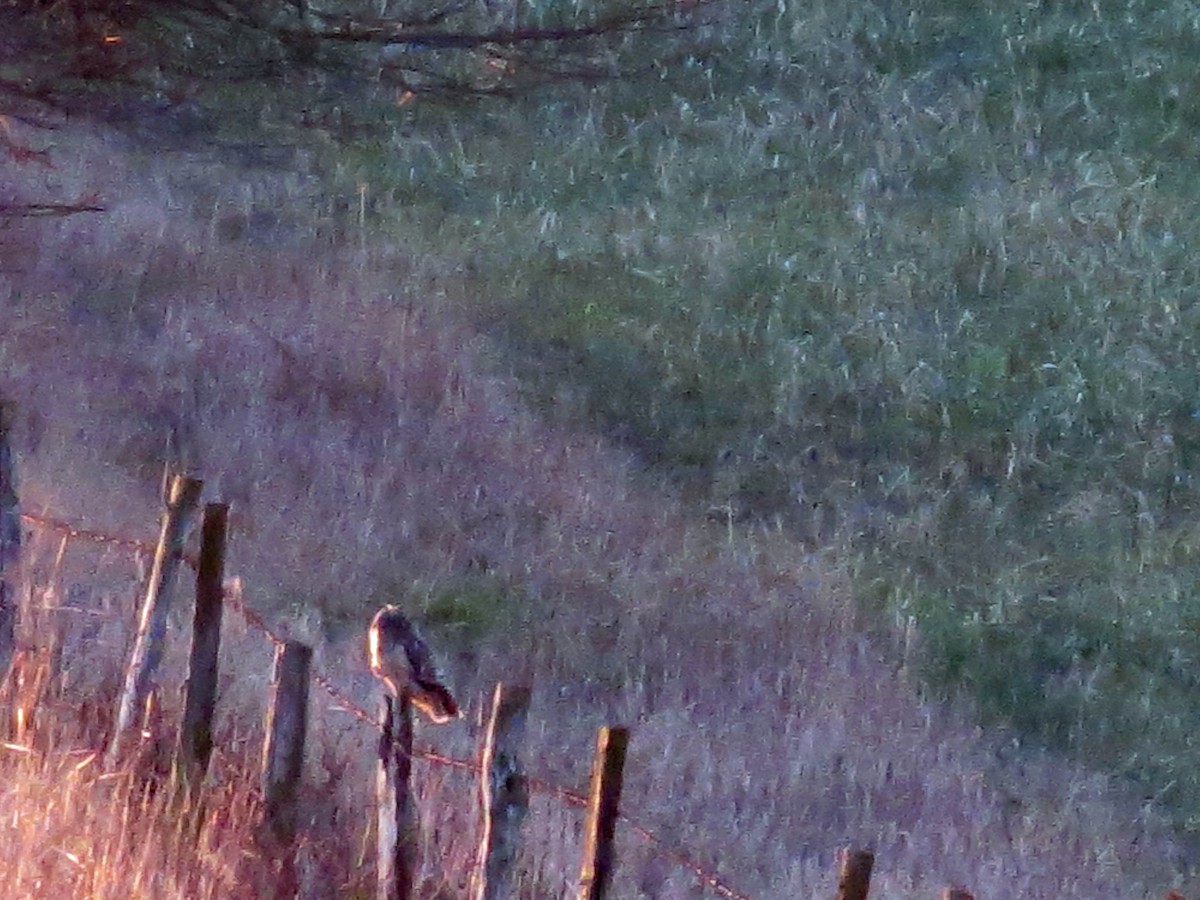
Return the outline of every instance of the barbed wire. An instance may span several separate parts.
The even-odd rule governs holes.
[[[726,900],[753,900],[728,885],[714,872],[698,863],[681,850],[672,846],[648,828],[620,812],[618,819],[631,831],[651,846],[656,853],[692,873],[698,881]],[[157,551],[154,543],[77,526],[63,519],[23,512],[22,520],[35,526],[49,529],[71,538],[152,556]],[[371,728],[379,728],[378,719],[360,706],[314,666],[311,678],[330,698],[335,708],[347,713]],[[225,602],[252,628],[264,635],[277,650],[285,645],[286,639],[270,626],[261,615],[247,605],[240,593],[225,591]],[[524,780],[532,790],[553,796],[569,806],[587,807],[590,801],[588,797],[536,776],[526,775]],[[426,748],[414,748],[413,756],[438,765],[480,773],[482,768],[477,761],[454,757]],[[184,552],[179,554],[183,562],[195,571],[199,563],[194,555]]]
[[[96,530],[78,527],[64,520],[52,517],[23,512],[20,519],[34,525],[47,527],[69,538],[85,540],[92,543],[111,546],[144,554],[151,555],[156,551],[153,543],[131,538],[116,536]],[[195,561],[184,554],[184,558],[194,569]]]

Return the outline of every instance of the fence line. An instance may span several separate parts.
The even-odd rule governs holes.
[[[210,503],[205,507],[201,528],[201,542],[196,581],[192,636],[182,718],[176,756],[190,790],[198,790],[202,785],[213,747],[212,728],[218,690],[219,650],[224,601],[223,580],[228,504]]]
[[[172,484],[144,600],[140,609],[138,625],[119,702],[117,719],[108,753],[109,766],[115,766],[121,757],[138,712],[144,704],[155,672],[162,658],[171,603],[175,592],[175,574],[180,566],[178,556],[190,529],[190,524],[198,506],[202,485],[200,481],[177,475]]]
[[[7,439],[10,412],[8,406],[0,400],[0,681],[4,680],[15,651],[15,628],[18,604],[13,587],[9,580],[9,570],[15,568],[19,560],[21,539],[20,522],[20,508],[12,455]]]
[[[727,900],[752,900],[725,883],[715,872],[699,864],[682,851],[669,845],[649,829],[617,811],[615,819],[649,845],[657,855],[690,872],[700,884]],[[96,544],[113,546],[147,556],[154,555],[156,546],[149,542],[78,527],[64,520],[22,512],[19,519],[38,527],[42,527],[64,534],[59,553],[60,562],[69,539],[77,537]],[[846,847],[838,852],[839,871],[837,900],[865,900],[869,890],[874,855],[870,850]],[[376,730],[380,723],[318,671],[310,668],[309,677],[329,695],[334,707],[347,713]],[[289,642],[273,630],[260,615],[246,605],[239,590],[224,598],[247,624],[265,636],[279,653]],[[524,775],[526,787],[554,797],[567,805],[588,808],[592,802],[590,798],[537,777]],[[464,770],[477,775],[483,772],[480,761],[459,759],[428,749],[412,749],[406,756],[445,766]],[[973,900],[973,894],[960,888],[947,888],[940,895],[940,900]],[[174,552],[174,557],[196,570],[199,560],[181,550]],[[1166,896],[1166,900],[1183,900],[1183,896],[1172,889]]]
[[[739,892],[723,881],[717,873],[696,862],[684,852],[670,845],[648,828],[618,811],[617,820],[651,847],[656,854],[689,871],[701,884],[727,900],[753,900],[747,895]],[[57,532],[69,539],[80,539],[90,543],[122,549],[146,557],[153,557],[156,547],[153,542],[112,534],[95,529],[83,528],[63,519],[22,511],[20,519],[34,526]],[[314,666],[310,670],[310,677],[330,698],[335,708],[347,713],[373,729],[379,728],[378,720],[349,697]],[[225,598],[226,603],[250,626],[267,638],[278,652],[288,641],[267,624],[263,617],[246,605],[244,597],[238,592]],[[590,801],[587,796],[534,776],[526,775],[526,782],[529,788],[551,796],[570,806],[587,808]],[[456,758],[433,750],[413,748],[412,755],[427,762],[476,774],[482,772],[479,761]],[[181,550],[177,557],[194,570],[199,566],[194,555]]]
[[[622,787],[629,732],[626,727],[602,727],[598,733],[596,751],[592,774],[588,817],[585,829],[585,845],[580,881],[579,900],[602,900],[608,890],[615,864],[613,850],[613,843]]]
[[[481,775],[479,797],[482,829],[469,894],[470,900],[509,900],[516,897],[513,870],[524,824],[528,816],[528,784],[521,761],[531,688],[529,679],[520,679],[514,684],[497,684],[493,692],[480,757]]]

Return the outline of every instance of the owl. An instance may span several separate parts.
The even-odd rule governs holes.
[[[429,650],[414,626],[397,607],[389,605],[382,608],[373,618],[368,633],[368,652],[371,671],[395,697],[406,693],[414,706],[436,724],[448,722],[459,715],[459,709],[450,691],[442,682]]]

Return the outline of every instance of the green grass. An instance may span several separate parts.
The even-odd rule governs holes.
[[[700,505],[719,505],[736,494],[743,518],[803,531],[805,504],[826,505],[859,575],[860,598],[882,623],[915,615],[927,637],[928,673],[945,688],[969,687],[987,715],[1014,722],[1027,734],[1143,782],[1188,824],[1200,801],[1191,737],[1197,662],[1196,467],[1200,436],[1196,230],[1199,24],[1182,4],[994,4],[985,11],[943,2],[910,14],[903,4],[760,4],[717,29],[710,49],[664,68],[662,77],[543,92],[527,102],[461,112],[421,103],[393,115],[391,140],[339,156],[344,185],[366,183],[383,196],[372,222],[419,253],[454,254],[481,300],[480,314],[498,323],[531,396],[547,414],[601,423],[663,474],[698,484]]]

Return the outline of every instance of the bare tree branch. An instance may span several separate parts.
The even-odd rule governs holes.
[[[64,216],[87,212],[90,213],[105,212],[105,207],[89,204],[69,204],[47,203],[15,204],[0,203],[0,217],[7,218],[18,218]]]

